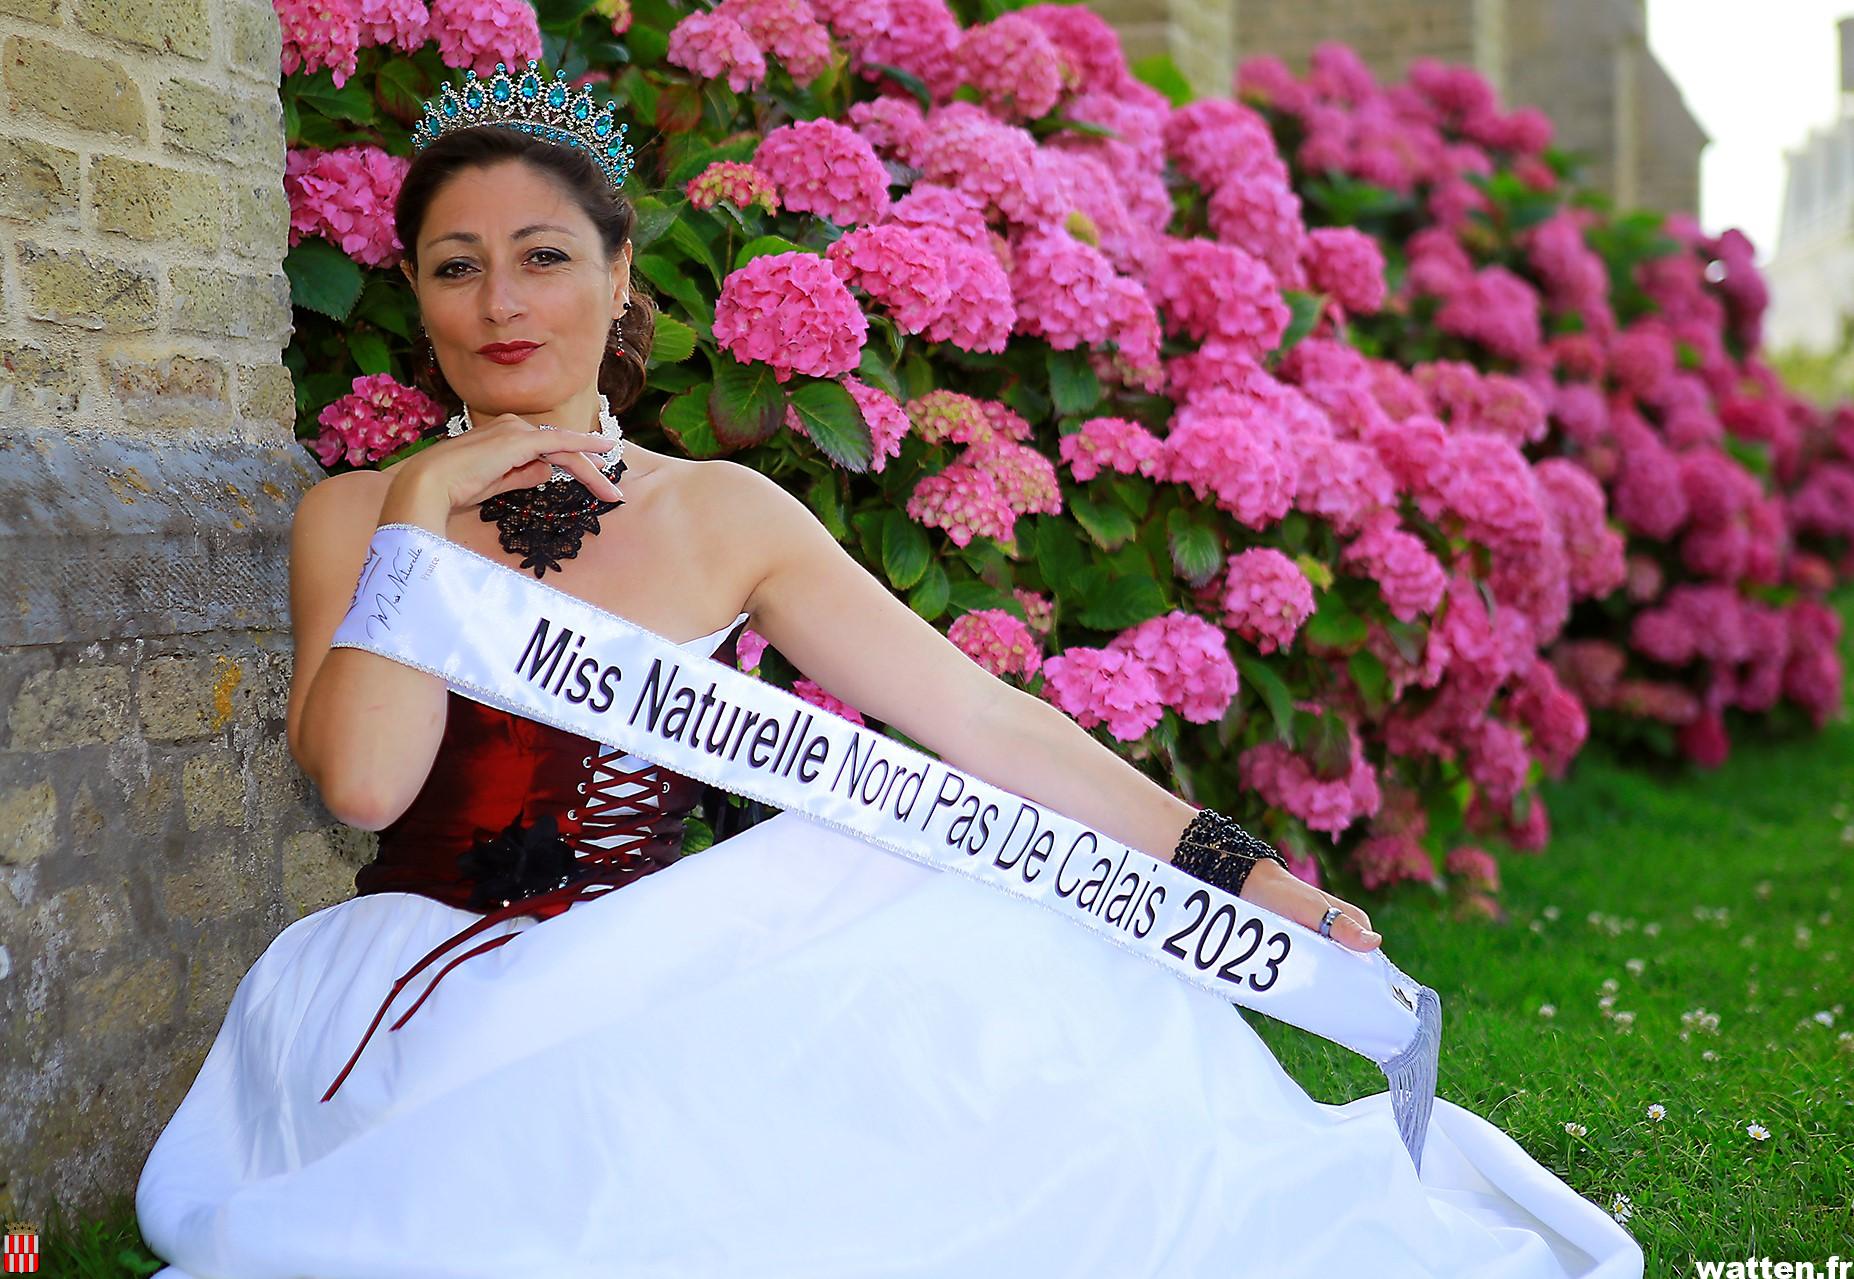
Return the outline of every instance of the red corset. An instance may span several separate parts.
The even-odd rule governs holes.
[[[525,915],[545,920],[679,860],[686,815],[702,801],[705,783],[574,734],[478,703],[449,691],[445,729],[429,775],[409,809],[379,833],[379,854],[356,874],[356,893],[411,892],[484,914],[431,951],[393,984],[357,1048],[321,1100],[332,1098],[401,989],[441,955],[507,919]],[[512,931],[451,957],[390,1030],[403,1026],[451,967],[520,936]],[[715,659],[734,666],[732,647]]]

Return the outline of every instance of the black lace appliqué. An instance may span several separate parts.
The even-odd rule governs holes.
[[[494,839],[477,839],[473,847],[459,858],[458,867],[470,874],[475,883],[469,909],[487,911],[567,885],[575,879],[579,866],[572,848],[561,839],[553,815],[544,815],[528,826],[518,816]]]
[[[607,501],[594,496],[579,479],[572,479],[511,490],[490,497],[480,504],[480,519],[497,524],[500,544],[505,551],[523,556],[522,566],[540,579],[548,569],[561,570],[561,561],[578,555],[585,535],[600,532],[599,518],[622,505],[622,501]],[[621,478],[627,466],[621,459],[608,474],[615,484]]]

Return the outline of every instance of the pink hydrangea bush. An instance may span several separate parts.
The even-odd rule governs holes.
[[[992,677],[1017,684],[1278,841],[1304,880],[1444,886],[1477,912],[1497,914],[1498,850],[1540,851],[1551,833],[1538,779],[1564,776],[1593,733],[1663,745],[1705,765],[1723,760],[1746,717],[1788,715],[1819,726],[1840,707],[1839,623],[1823,597],[1854,565],[1854,409],[1812,410],[1783,387],[1757,349],[1767,296],[1747,240],[1670,217],[1651,248],[1579,196],[1542,113],[1507,110],[1475,71],[1421,60],[1402,84],[1380,84],[1353,49],[1323,45],[1300,77],[1272,58],[1245,61],[1231,95],[1177,105],[1133,75],[1114,29],[1086,8],[1041,3],[967,26],[943,0],[722,0],[650,31],[624,0],[600,0],[581,17],[584,49],[624,32],[666,53],[623,68],[570,65],[571,84],[620,85],[661,137],[635,178],[640,235],[633,288],[654,290],[662,318],[634,428],[701,458],[729,454],[782,478],[846,546]],[[524,0],[279,0],[286,75],[368,79],[389,57],[431,57],[460,68],[539,54]],[[332,327],[304,306],[310,446],[329,464],[370,465],[436,425],[407,383],[406,316],[357,288],[367,302]],[[291,245],[319,236],[395,289],[391,207],[405,168],[389,82],[374,135],[321,118],[290,147]],[[742,667],[861,721],[748,633],[737,650]],[[392,386],[328,373],[382,352],[402,375]]]

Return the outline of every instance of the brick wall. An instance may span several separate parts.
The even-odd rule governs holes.
[[[320,809],[288,755],[282,728],[288,678],[287,535],[295,503],[320,472],[293,438],[294,388],[278,357],[290,334],[282,125],[277,93],[280,29],[266,0],[0,0],[0,1215],[41,1218],[52,1201],[79,1213],[132,1188],[148,1148],[193,1078],[242,973],[287,922],[351,893],[353,869],[370,851]]]

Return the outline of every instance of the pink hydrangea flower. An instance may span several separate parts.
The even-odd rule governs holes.
[[[921,479],[906,503],[906,514],[928,528],[942,528],[957,546],[968,546],[974,537],[988,537],[1005,544],[1014,539],[1016,515],[991,473],[962,460],[955,462],[936,474]]]
[[[1061,514],[1063,509],[1058,478],[1050,460],[1035,448],[995,434],[991,439],[970,446],[962,460],[991,476],[1001,497],[1014,514]]]
[[[446,420],[442,407],[421,391],[399,384],[387,373],[354,378],[351,391],[326,406],[317,417],[322,429],[313,446],[319,460],[325,468],[340,461],[352,466],[370,465],[435,430]]]
[[[780,60],[796,85],[803,88],[829,68],[833,53],[828,31],[816,18],[807,0],[720,0],[713,13],[735,20],[764,54],[771,54]]]
[[[524,68],[527,60],[542,58],[543,49],[536,11],[527,0],[430,0],[428,30],[437,42],[440,59],[451,68],[473,68],[483,77],[494,74],[497,62],[505,63],[512,73]]]
[[[1031,439],[1033,432],[1027,420],[1000,400],[982,399],[978,401],[981,413],[985,416],[993,438],[1024,442]]]
[[[1224,338],[1250,352],[1257,359],[1279,346],[1290,317],[1272,275],[1261,261],[1235,247],[1202,240],[1169,239],[1154,264],[1146,286],[1164,318],[1167,331],[1201,340],[1214,336]]]
[[[404,249],[397,236],[392,211],[410,162],[371,145],[361,144],[326,150],[310,147],[291,149],[286,155],[284,183],[290,207],[289,243],[295,247],[306,235],[320,235],[356,260],[368,266],[388,266],[401,258]]]
[[[1078,481],[1091,480],[1104,469],[1126,474],[1151,474],[1151,465],[1162,449],[1161,441],[1139,424],[1121,418],[1097,417],[1084,421],[1076,431],[1061,438],[1058,443],[1058,455]]]
[[[1154,468],[1156,477],[1189,485],[1198,498],[1214,496],[1215,503],[1252,529],[1262,529],[1283,518],[1293,502],[1299,460],[1290,448],[1280,422],[1261,400],[1231,392],[1209,391],[1194,397],[1175,414]]]
[[[834,34],[842,40],[851,53],[851,68],[860,66],[862,51],[890,24],[891,8],[887,0],[810,0],[811,12]]]
[[[1542,339],[1537,295],[1530,285],[1506,268],[1496,265],[1477,270],[1470,281],[1452,290],[1434,319],[1440,330],[1478,343],[1497,357],[1522,361],[1540,346]]]
[[[871,432],[873,448],[871,468],[876,474],[884,471],[887,460],[899,456],[902,441],[910,427],[909,418],[898,403],[885,391],[867,384],[853,375],[847,375],[842,382],[860,409]]]
[[[1558,524],[1566,552],[1571,593],[1578,598],[1599,598],[1619,588],[1626,581],[1625,539],[1608,524],[1602,487],[1578,464],[1565,458],[1548,458],[1534,465],[1533,470],[1547,505]]]
[[[1575,694],[1562,684],[1553,665],[1542,657],[1535,657],[1513,691],[1510,701],[1511,712],[1529,733],[1531,750],[1540,760],[1549,776],[1562,777],[1588,737],[1588,718],[1586,710]]]
[[[1107,21],[1092,11],[1081,6],[1053,3],[1039,3],[1019,10],[1018,15],[1037,23],[1059,51],[1065,73],[1072,88],[1082,91],[1117,91],[1137,83],[1132,79],[1119,34]]]
[[[832,244],[825,255],[844,282],[860,288],[890,312],[903,334],[920,333],[935,320],[950,300],[944,259],[936,244],[904,224],[888,223],[855,228]]]
[[[907,402],[906,412],[918,436],[930,446],[949,443],[968,444],[993,437],[990,422],[977,398],[944,388],[936,388]]]
[[[1536,552],[1546,539],[1548,525],[1542,495],[1528,462],[1510,442],[1490,435],[1467,433],[1450,436],[1446,450],[1443,489],[1449,509],[1461,518],[1470,537],[1495,550],[1521,555]]]
[[[816,377],[835,377],[858,367],[869,324],[846,286],[823,258],[799,250],[757,257],[725,278],[716,304],[713,331],[717,343],[742,363],[761,362],[771,365],[779,382],[787,382],[794,372]]]
[[[1436,871],[1431,857],[1418,840],[1406,834],[1371,835],[1360,842],[1352,851],[1352,861],[1359,874],[1362,885],[1369,891],[1375,891],[1400,881],[1428,883],[1435,881]]]
[[[983,248],[988,246],[988,229],[982,205],[964,191],[936,183],[924,181],[915,184],[906,195],[891,206],[889,217],[891,221],[944,236],[948,235],[966,244]]]
[[[1015,242],[1010,284],[1018,309],[1017,331],[1046,339],[1052,348],[1062,350],[1104,342],[1110,336],[1112,266],[1099,250],[1080,242],[1061,229],[1029,232]]]
[[[795,681],[791,690],[800,699],[828,713],[860,725],[866,722],[858,710],[830,694],[814,681],[801,677]]]
[[[706,210],[724,201],[743,211],[757,207],[768,213],[778,213],[780,205],[776,186],[770,177],[749,163],[730,161],[713,162],[685,185],[685,193],[693,207]]]
[[[1084,729],[1106,724],[1111,735],[1122,741],[1138,740],[1161,720],[1164,708],[1154,675],[1141,658],[1123,650],[1074,647],[1044,661],[1042,696],[1074,719]]]
[[[1063,218],[1073,202],[1058,166],[1041,161],[1034,137],[1025,129],[999,121],[974,104],[961,101],[936,108],[927,116],[927,131],[917,147],[915,161],[925,180],[959,189],[984,210],[988,219],[1000,219],[1031,229]]]
[[[1313,585],[1294,561],[1274,548],[1256,547],[1227,558],[1222,604],[1224,622],[1265,654],[1289,647],[1301,626],[1314,611]]]
[[[1144,287],[1136,281],[1123,276],[1115,276],[1109,283],[1109,339],[1114,349],[1097,364],[1097,373],[1105,365],[1110,379],[1156,394],[1163,390],[1165,375],[1161,360],[1161,330],[1157,310]]]
[[[665,60],[704,80],[726,79],[730,89],[738,94],[757,88],[765,81],[767,70],[762,52],[744,28],[734,19],[713,11],[695,11],[681,18],[670,31]]]
[[[957,64],[966,83],[974,88],[987,109],[1004,119],[1024,120],[1042,117],[1052,110],[1062,94],[1064,65],[1056,46],[1038,23],[1020,14],[1007,13],[989,22],[973,26],[963,33],[957,51]]]
[[[1818,600],[1799,599],[1791,602],[1787,609],[1791,640],[1789,657],[1783,675],[1783,696],[1806,711],[1816,729],[1820,731],[1840,710],[1843,699],[1843,670],[1839,650],[1842,625],[1839,615]]]
[[[1614,510],[1623,524],[1636,533],[1657,540],[1669,540],[1685,522],[1690,512],[1682,486],[1678,461],[1645,424],[1621,419],[1615,432],[1623,454],[1613,492]]]
[[[1299,287],[1303,282],[1302,254],[1307,240],[1299,198],[1289,186],[1286,175],[1263,175],[1238,172],[1226,178],[1212,193],[1206,212],[1210,228],[1218,241],[1235,246],[1264,261],[1281,287]]]
[[[1199,616],[1174,610],[1122,632],[1108,647],[1139,658],[1152,674],[1161,703],[1177,710],[1186,721],[1201,724],[1215,722],[1222,717],[1240,687],[1239,674],[1229,654],[1227,637],[1219,627]]]
[[[1498,866],[1493,856],[1480,847],[1471,845],[1462,845],[1450,850],[1445,859],[1444,868],[1450,874],[1462,879],[1467,886],[1495,892],[1499,887]]]
[[[941,232],[934,241],[943,258],[950,299],[923,334],[929,342],[945,342],[968,352],[996,354],[1005,351],[1018,313],[1006,272],[989,250],[957,240],[950,234]]]
[[[848,110],[848,121],[879,152],[885,152],[910,164],[916,148],[926,133],[925,118],[919,106],[911,99],[898,96],[885,96],[870,100],[853,103]],[[891,212],[891,217],[896,217],[903,198]]]
[[[1416,535],[1399,527],[1395,515],[1387,512],[1385,516],[1374,520],[1341,553],[1341,564],[1360,565],[1378,585],[1387,609],[1401,621],[1412,622],[1433,612],[1441,603],[1447,587],[1447,578],[1441,563]]]
[[[1209,194],[1229,182],[1257,177],[1283,179],[1288,175],[1265,119],[1250,106],[1224,98],[1204,98],[1172,111],[1164,124],[1163,137],[1167,153],[1181,173]]]
[[[358,0],[356,10],[361,45],[393,46],[406,53],[416,52],[425,42],[428,34],[429,12],[423,0]]]
[[[744,672],[751,672],[758,668],[768,644],[766,638],[749,627],[744,627],[740,633],[735,646],[737,668]]]
[[[1042,664],[1039,642],[1024,621],[1001,609],[979,609],[965,613],[953,622],[947,633],[950,641],[991,674],[1000,678],[1015,675],[1027,679],[1035,674]]]
[[[347,0],[273,0],[282,30],[281,71],[287,75],[330,68],[335,86],[342,87],[357,70],[357,54],[361,38],[359,11]]]
[[[1395,481],[1376,452],[1365,444],[1300,432],[1292,437],[1300,456],[1294,503],[1295,508],[1323,519],[1342,535],[1352,535],[1376,514],[1393,506],[1396,498]]]
[[[1275,108],[1288,115],[1300,116],[1312,105],[1313,95],[1307,86],[1303,85],[1284,61],[1272,54],[1257,54],[1244,59],[1238,64],[1237,91],[1240,98]]]
[[[1359,819],[1377,813],[1382,800],[1375,771],[1364,756],[1355,727],[1347,726],[1351,750],[1347,773],[1332,780],[1318,776],[1307,761],[1280,742],[1264,742],[1242,752],[1237,762],[1240,783],[1258,792],[1267,803],[1286,809],[1313,830],[1329,833],[1337,843],[1337,836]]]
[[[865,79],[878,80],[882,75],[871,64],[885,64],[909,72],[924,81],[935,102],[944,102],[960,85],[958,50],[963,30],[944,0],[887,0],[887,22],[875,27],[872,35],[856,50],[853,65]],[[853,6],[842,4],[835,6],[839,13]]]
[[[1025,611],[1026,620],[1031,629],[1041,636],[1048,636],[1053,629],[1053,602],[1046,596],[1019,588],[1013,588],[1013,595]]]
[[[769,132],[755,153],[753,164],[775,180],[788,211],[815,213],[842,226],[877,222],[889,211],[888,174],[870,144],[855,131],[830,119],[813,119],[786,124]]]
[[[1382,308],[1386,297],[1385,261],[1374,237],[1352,228],[1317,228],[1309,232],[1303,254],[1306,272],[1313,287],[1329,296],[1347,311],[1357,314],[1374,314]]]
[[[1718,712],[1707,710],[1680,726],[1676,734],[1677,745],[1683,754],[1698,767],[1705,769],[1715,769],[1723,765],[1729,757],[1730,743],[1722,715]]]
[[[1465,771],[1487,801],[1497,808],[1506,810],[1524,787],[1531,762],[1523,735],[1518,728],[1494,718],[1483,718],[1469,726],[1465,738]]]

